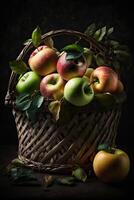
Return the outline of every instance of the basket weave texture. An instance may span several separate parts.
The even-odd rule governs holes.
[[[15,106],[15,87],[17,79],[17,76],[13,71],[10,77],[8,89],[5,101],[6,104],[10,104],[12,106],[12,110],[15,121],[18,134],[18,156],[25,164],[25,165],[41,171],[54,172],[67,172],[72,169],[77,165],[86,166],[90,166],[89,164],[92,160],[95,153],[98,145],[102,143],[107,143],[111,145],[115,145],[118,128],[119,121],[121,114],[121,107],[115,108],[105,111],[91,110],[86,109],[84,112],[80,110],[77,111],[70,120],[69,123],[61,124],[55,121],[54,120],[51,114],[48,110],[46,104],[43,108],[39,114],[37,122],[33,124],[26,116],[23,112],[19,111]],[[52,37],[62,35],[66,35],[75,36],[81,38],[87,42],[89,46],[91,45],[95,47],[96,51],[104,51],[103,47],[96,43],[93,38],[90,38],[80,32],[68,30],[58,30],[56,31],[51,31],[47,33],[42,36],[42,42],[48,37]],[[24,59],[33,47],[31,42],[27,45],[26,45],[16,60]]]

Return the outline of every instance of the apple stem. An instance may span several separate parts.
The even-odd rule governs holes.
[[[93,80],[90,84],[89,82],[89,88],[93,83],[97,82],[97,80]]]

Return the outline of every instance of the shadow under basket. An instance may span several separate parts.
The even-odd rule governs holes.
[[[19,111],[15,106],[15,87],[17,80],[17,76],[13,71],[10,77],[8,91],[5,99],[5,103],[11,105],[13,114],[15,121],[18,134],[18,155],[19,159],[23,161],[25,165],[37,170],[44,172],[53,173],[67,173],[72,171],[72,169],[78,165],[82,166],[86,168],[90,168],[92,164],[92,161],[97,149],[98,145],[104,143],[114,146],[117,134],[118,127],[119,121],[121,114],[121,106],[105,111],[91,110],[86,109],[85,112],[80,110],[75,113],[68,123],[62,124],[59,123],[54,120],[51,113],[47,109],[43,109],[39,114],[37,122],[33,123],[28,119],[24,112]],[[69,35],[75,36],[84,40],[90,45],[95,46],[96,50],[100,51],[102,47],[94,41],[94,39],[88,37],[82,33],[76,31],[66,30],[58,30],[56,31],[51,31],[47,33],[42,36],[42,43],[46,38],[61,35]],[[16,60],[24,59],[33,47],[32,43],[28,43],[24,48]]]

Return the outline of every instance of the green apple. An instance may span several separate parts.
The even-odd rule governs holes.
[[[16,90],[19,94],[26,93],[31,93],[38,89],[39,89],[40,82],[41,80],[40,76],[35,73],[36,72],[30,71],[28,72],[27,72],[19,78],[18,82],[16,86]]]
[[[104,182],[117,182],[122,180],[127,176],[130,169],[130,160],[127,154],[127,153],[120,149],[114,148],[109,149],[111,150],[100,150],[95,156],[93,162],[93,168],[95,173],[98,178]]]
[[[64,96],[67,101],[76,106],[82,106],[86,105],[92,101],[94,96],[94,93],[92,89],[89,85],[88,80],[86,77],[77,77],[70,79],[66,84],[64,90]]]

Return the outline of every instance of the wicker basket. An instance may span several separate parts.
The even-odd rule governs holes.
[[[18,133],[18,139],[19,143],[18,150],[18,156],[26,165],[38,170],[48,172],[68,172],[72,170],[76,165],[81,165],[84,167],[88,166],[89,167],[98,145],[102,143],[108,143],[114,146],[117,133],[119,120],[121,113],[121,107],[111,109],[106,111],[102,111],[86,109],[84,111],[78,110],[74,115],[70,122],[66,124],[61,124],[53,120],[53,118],[51,114],[46,108],[41,111],[39,115],[38,121],[34,124],[29,120],[24,113],[16,109],[15,104],[15,85],[17,80],[17,76],[13,71],[9,81],[9,85],[5,101],[5,103],[11,105]],[[42,36],[42,42],[48,37],[53,37],[63,35],[67,35],[83,39],[90,47],[92,45],[96,51],[104,51],[106,50],[92,38],[88,37],[84,34],[80,32],[76,31],[68,30],[59,30],[55,31],[51,31],[47,33]],[[29,53],[33,47],[32,43],[28,43],[30,44],[26,45],[16,60],[22,59],[26,59]]]

